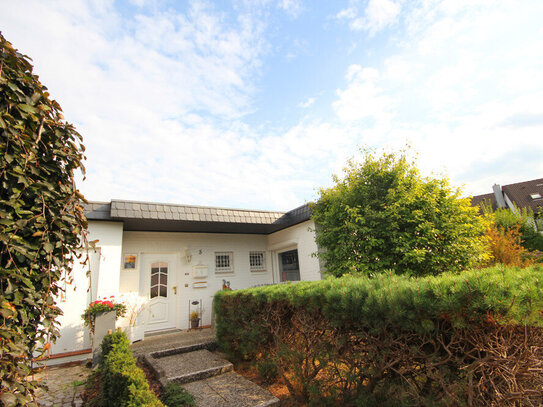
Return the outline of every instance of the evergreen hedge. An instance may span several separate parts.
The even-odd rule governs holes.
[[[293,395],[301,401],[322,404],[340,401],[362,405],[427,405],[482,405],[536,405],[543,397],[543,267],[536,266],[526,269],[496,267],[489,269],[421,278],[384,274],[371,278],[350,276],[313,282],[304,282],[217,293],[215,297],[217,336],[220,347],[234,359],[251,359],[268,365],[275,363],[279,373]]]
[[[112,334],[105,336],[102,345],[102,360],[100,366],[102,389],[101,406],[106,407],[114,407],[125,406],[130,407],[151,406],[165,406],[151,391],[144,372],[136,365],[136,361],[130,349],[130,343],[125,333],[121,332],[116,332]]]

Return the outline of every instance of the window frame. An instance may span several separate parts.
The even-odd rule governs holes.
[[[264,251],[250,251],[249,254],[249,268],[251,272],[265,272],[267,271],[266,262],[266,252]],[[257,259],[260,258],[261,260],[261,264],[257,265],[253,265],[252,262],[253,259]]]
[[[215,252],[215,273],[218,274],[223,274],[234,273],[234,259],[233,252],[231,251],[222,251],[220,252]],[[228,256],[228,266],[218,266],[218,257],[221,256]]]
[[[149,285],[149,293],[150,299],[159,298],[168,298],[168,291],[169,269],[169,263],[162,261],[158,261],[151,264],[151,269]],[[153,285],[153,269],[157,269],[156,276],[157,276],[156,281]],[[153,289],[156,288],[156,295],[153,296]],[[165,276],[165,280],[164,282],[162,276]]]

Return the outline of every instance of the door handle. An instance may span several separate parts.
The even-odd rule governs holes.
[[[174,293],[176,296],[177,292],[177,286],[173,286]]]

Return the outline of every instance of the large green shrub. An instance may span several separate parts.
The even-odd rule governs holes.
[[[351,273],[361,273],[369,274],[391,268],[397,273],[406,273],[414,275],[424,275],[466,269],[484,260],[486,251],[484,233],[486,229],[484,220],[470,204],[469,200],[460,198],[459,191],[450,187],[447,178],[423,178],[413,162],[409,161],[405,154],[383,154],[380,158],[367,151],[363,163],[349,162],[343,179],[335,178],[335,186],[320,191],[320,197],[313,206],[313,218],[317,226],[317,242],[321,250],[319,254],[323,259],[328,272],[335,276]]]
[[[130,407],[153,406],[164,406],[149,389],[149,385],[146,377],[143,371],[136,365],[136,361],[129,347],[129,341],[124,332],[117,332],[110,335],[105,336],[102,344],[103,358],[100,365],[102,392],[100,405],[104,407],[118,407],[125,406]]]
[[[500,267],[416,278],[388,273],[371,278],[349,276],[324,280],[216,293],[215,297],[216,329],[219,346],[233,358],[257,360],[259,366],[272,359],[292,394],[302,402],[321,404],[336,402],[375,405],[511,405],[506,401],[524,393],[525,405],[535,405],[543,396],[543,348],[539,345],[543,339],[543,266],[523,269]]]
[[[80,239],[86,227],[82,206],[83,198],[75,186],[76,171],[84,171],[82,163],[84,150],[80,136],[72,125],[64,121],[59,104],[50,98],[46,88],[33,73],[28,57],[21,54],[0,34],[0,273],[0,403],[7,405],[30,405],[37,383],[27,379],[39,366],[39,359],[59,334],[55,319],[61,312],[54,302],[61,289],[58,283],[66,272],[67,279],[81,245]]]

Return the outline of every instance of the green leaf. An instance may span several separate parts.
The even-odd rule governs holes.
[[[30,113],[37,113],[37,109],[27,104],[19,104],[18,103],[17,108],[25,112]]]

